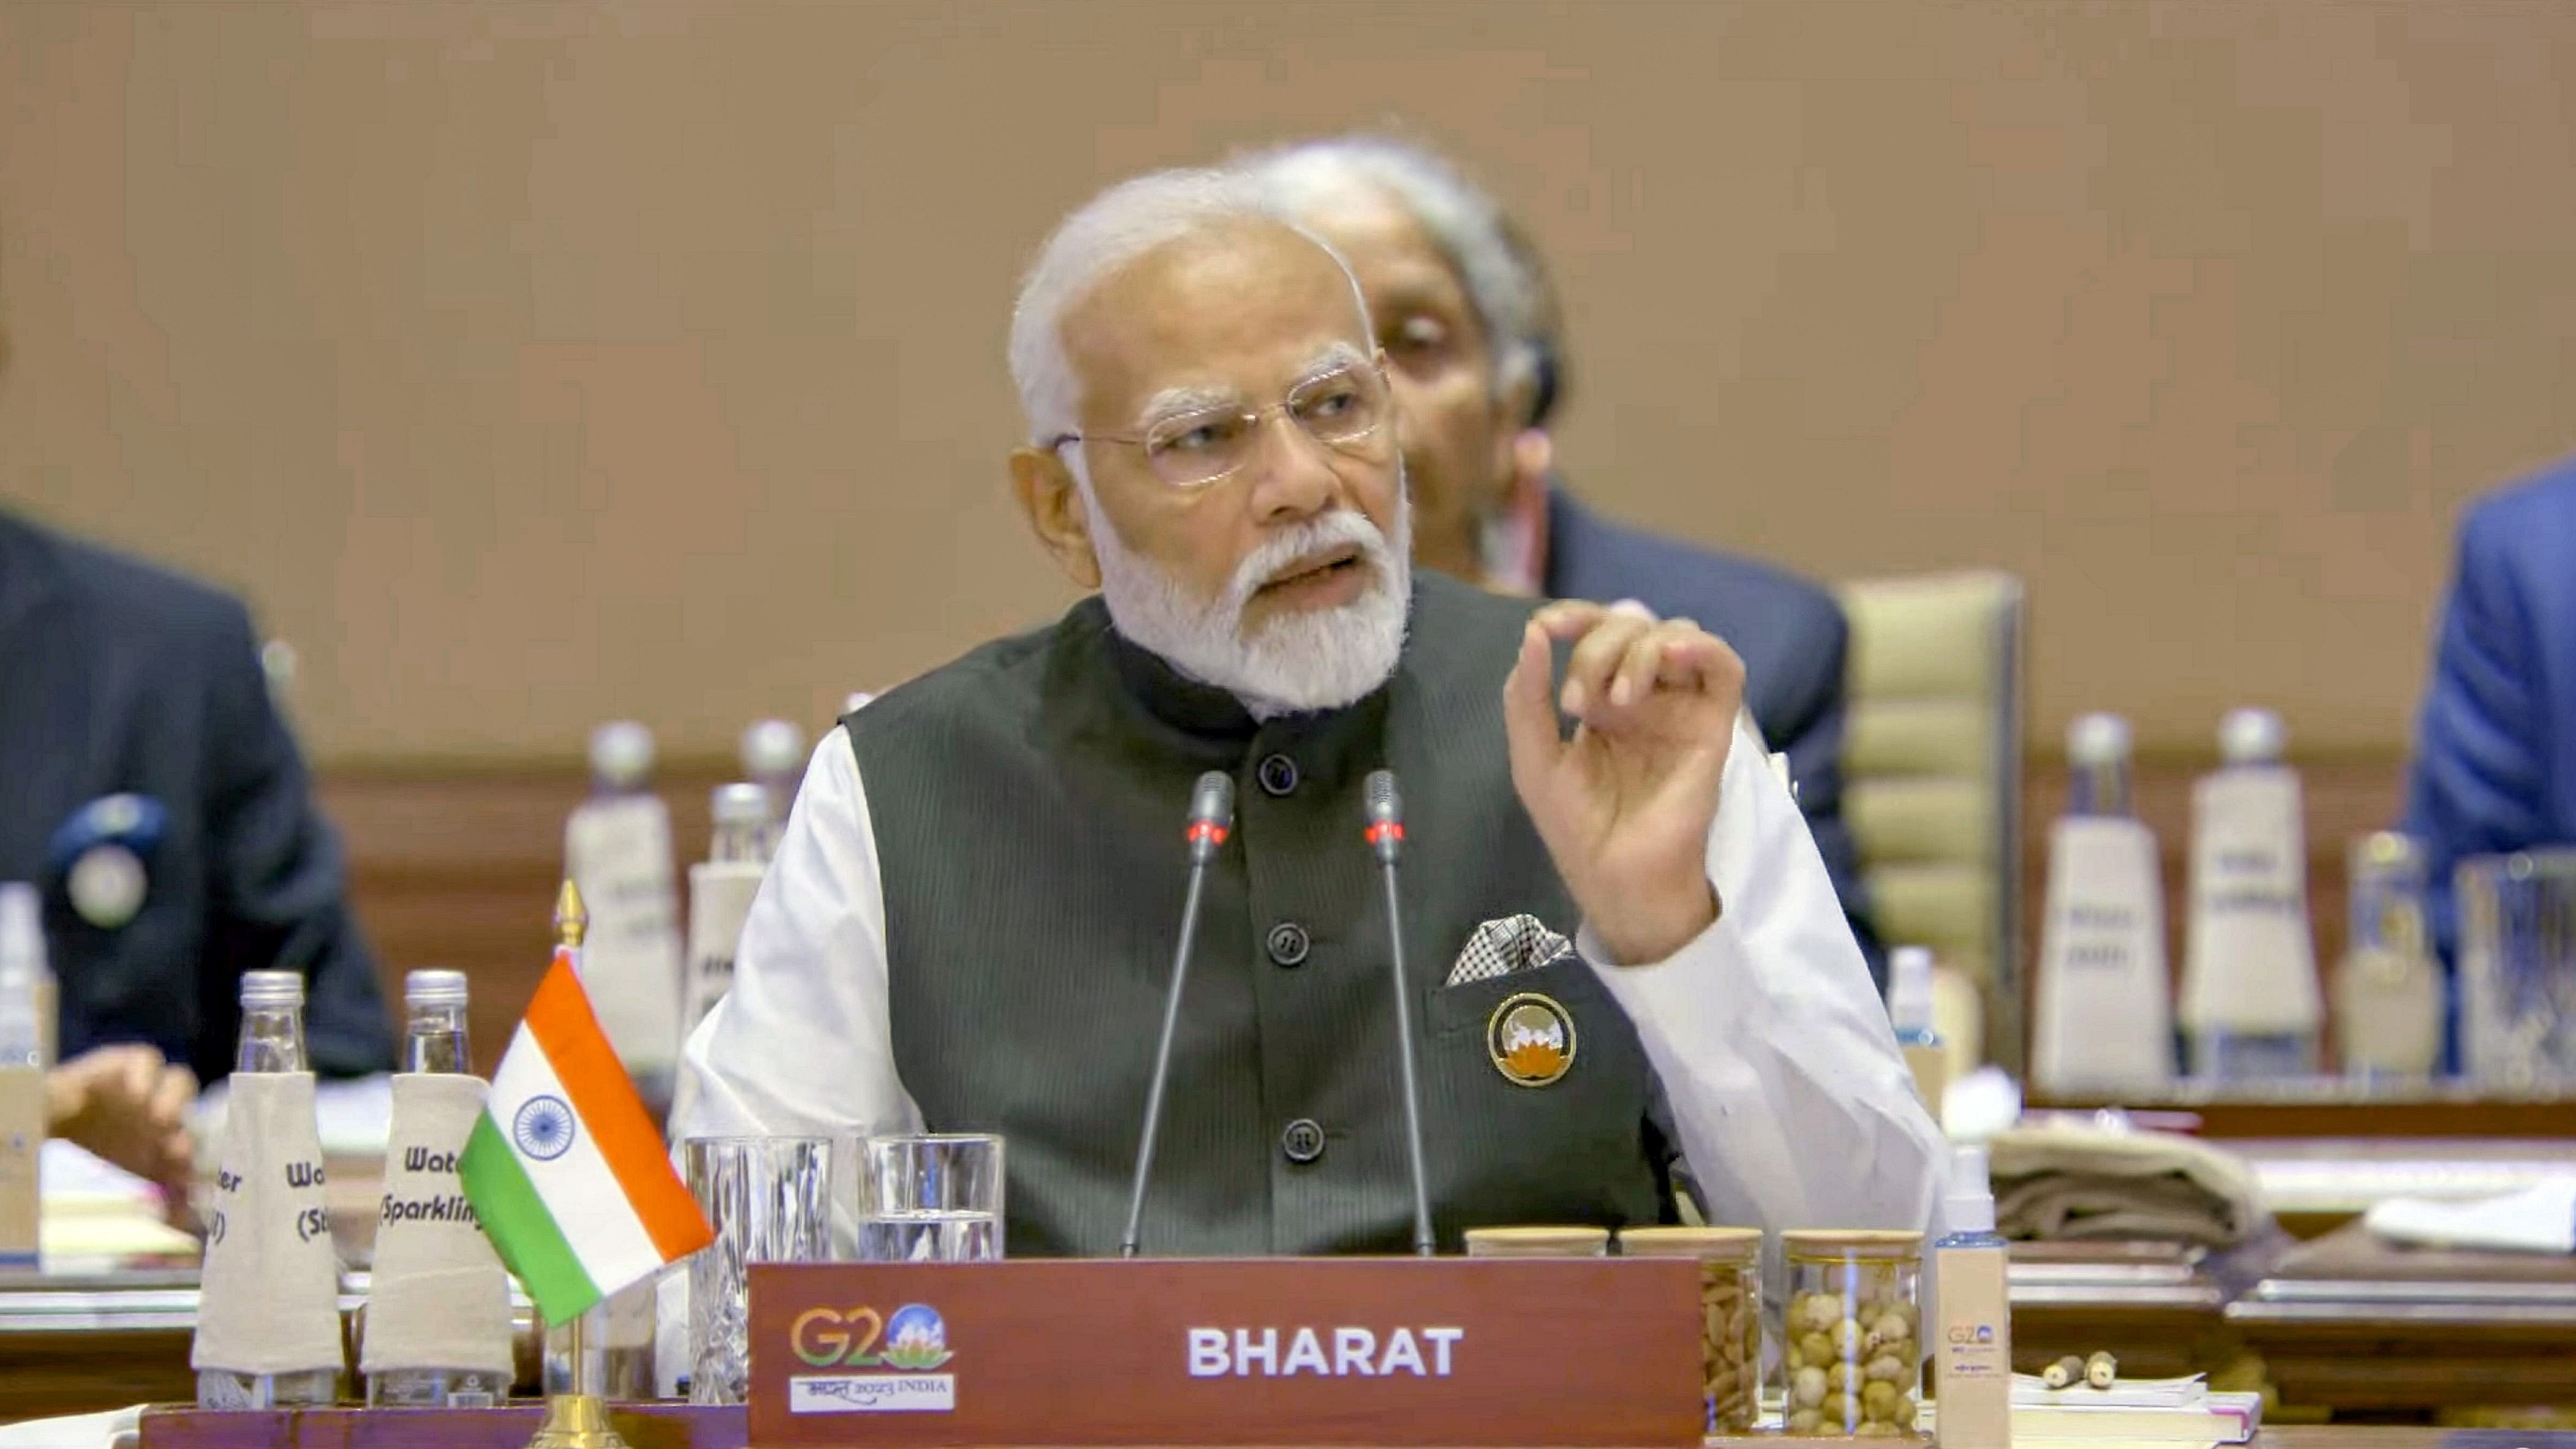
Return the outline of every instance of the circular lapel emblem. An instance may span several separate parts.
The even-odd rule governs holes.
[[[1492,1062],[1504,1078],[1522,1087],[1544,1087],[1561,1079],[1571,1067],[1578,1043],[1570,1012],[1550,997],[1535,993],[1520,993],[1507,998],[1498,1005],[1488,1021],[1487,1046]]]
[[[92,926],[105,931],[117,930],[134,920],[149,890],[145,867],[134,852],[121,843],[102,843],[85,850],[72,865],[66,876],[66,894],[78,915]]]

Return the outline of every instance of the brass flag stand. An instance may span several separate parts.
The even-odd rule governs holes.
[[[585,1311],[569,1320],[568,1333],[571,1379],[569,1391],[548,1395],[546,1420],[529,1443],[529,1449],[627,1449],[625,1442],[610,1425],[606,1402],[598,1390],[600,1369],[593,1369],[588,1351]],[[587,912],[574,881],[566,878],[559,896],[555,917],[559,945],[578,952],[586,935]]]

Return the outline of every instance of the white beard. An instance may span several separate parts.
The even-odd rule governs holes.
[[[1409,505],[1400,484],[1392,541],[1356,510],[1338,510],[1274,534],[1239,565],[1220,599],[1199,601],[1154,562],[1128,549],[1096,506],[1090,506],[1094,551],[1102,573],[1101,593],[1117,630],[1189,678],[1231,692],[1256,719],[1345,707],[1373,691],[1394,672],[1404,640],[1410,596]],[[1252,596],[1282,569],[1323,549],[1353,545],[1373,578],[1361,597],[1335,608],[1279,614],[1246,639],[1242,632],[1242,616]]]

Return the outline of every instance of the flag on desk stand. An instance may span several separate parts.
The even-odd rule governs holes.
[[[712,1241],[712,1229],[669,1160],[665,1145],[592,1010],[576,966],[586,920],[577,891],[567,879],[558,909],[559,942],[553,960],[492,1080],[485,1113],[471,1131],[459,1168],[464,1190],[495,1248],[526,1288],[548,1326],[558,1325]]]

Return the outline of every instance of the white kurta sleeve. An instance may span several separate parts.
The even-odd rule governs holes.
[[[1930,1228],[1946,1166],[1944,1138],[1916,1095],[1887,1017],[1803,818],[1750,730],[1740,724],[1725,767],[1706,866],[1720,905],[1720,919],[1669,959],[1648,965],[1613,965],[1587,927],[1578,946],[1630,1018],[1665,1089],[1686,1157],[1716,1222],[1770,1228]]]
[[[779,847],[742,928],[732,988],[691,1035],[682,1051],[683,1110],[671,1138],[727,1135],[826,1135],[840,1137],[919,1130],[919,1113],[899,1079],[890,1038],[883,888],[864,788],[846,731],[836,727],[817,746]]]

